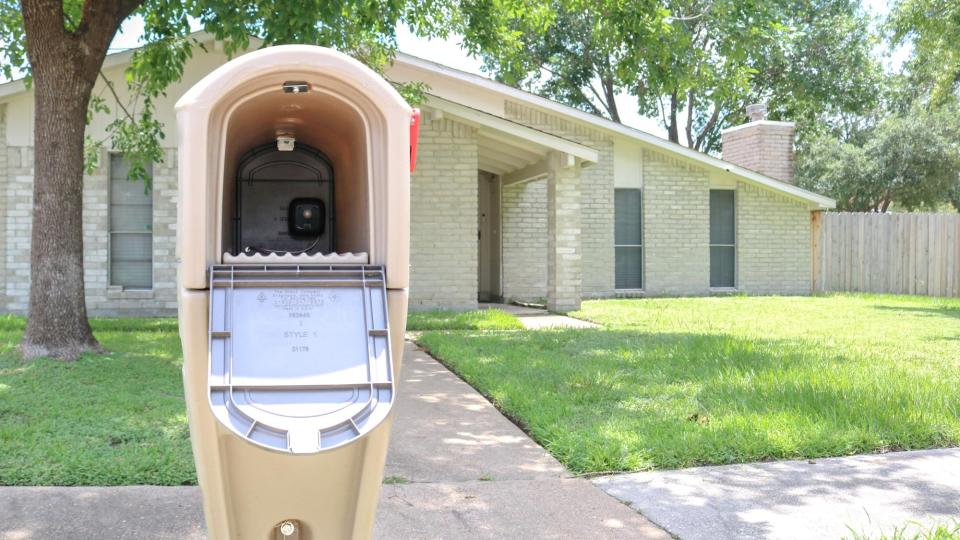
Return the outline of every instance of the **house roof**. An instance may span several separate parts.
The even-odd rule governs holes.
[[[823,196],[667,140],[655,135],[574,108],[537,95],[484,77],[400,52],[396,58],[395,63],[431,72],[477,89],[507,97],[518,102],[586,124],[603,131],[623,136],[652,146],[669,153],[691,160],[709,168],[726,171],[750,182],[807,202],[818,208],[830,209],[835,207],[835,201],[829,197]],[[104,68],[116,67],[129,62],[134,51],[132,49],[108,54],[104,62]],[[0,84],[0,99],[26,91],[23,79]],[[588,149],[582,145],[541,132],[536,132],[544,136],[552,137],[551,141],[577,146],[573,155],[581,154]],[[191,37],[202,42],[213,40],[213,36],[205,32],[195,32]],[[493,116],[481,111],[472,110],[464,113]],[[443,99],[443,96],[430,96],[434,99]],[[478,117],[488,122],[496,120]],[[591,162],[590,156],[580,156]]]
[[[456,118],[458,122],[474,127],[477,131],[478,163],[481,169],[500,175],[505,178],[532,165],[543,162],[551,151],[561,152],[571,156],[585,165],[596,163],[599,159],[599,152],[593,148],[565,138],[477,109],[466,106],[429,93],[426,101],[423,105],[433,111],[442,115]],[[533,178],[525,176],[525,181]]]
[[[758,184],[793,197],[807,201],[822,209],[831,209],[835,207],[835,201],[830,198],[798,187],[670,141],[649,133],[580,110],[543,97],[475,74],[469,73],[434,62],[399,52],[396,62],[439,74],[490,92],[496,92],[524,104],[591,125],[604,131],[617,134],[645,143],[667,152],[692,160],[708,167],[723,170],[738,176],[751,183]]]

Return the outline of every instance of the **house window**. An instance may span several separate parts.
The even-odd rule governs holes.
[[[710,286],[714,288],[734,288],[736,283],[735,208],[735,190],[710,190]]]
[[[643,283],[642,213],[642,197],[640,189],[615,189],[615,288],[627,290],[634,289],[642,289]]]
[[[152,235],[153,210],[152,191],[147,190],[143,181],[128,179],[129,164],[120,154],[111,154],[110,162],[109,249],[109,264],[110,284],[128,289],[151,289],[153,285]],[[152,176],[152,166],[147,165],[147,174]]]

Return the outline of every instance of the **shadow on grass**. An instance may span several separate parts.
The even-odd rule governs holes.
[[[602,330],[557,330],[513,333],[424,333],[419,342],[526,428],[530,434],[574,472],[600,472],[842,455],[900,449],[939,447],[960,444],[960,396],[955,391],[960,374],[893,362],[865,353],[861,356],[803,340],[766,340],[697,333],[650,333]]]
[[[904,312],[934,317],[945,317],[960,318],[960,308],[947,306],[933,307],[905,306],[895,305],[874,305],[873,308],[881,311]]]

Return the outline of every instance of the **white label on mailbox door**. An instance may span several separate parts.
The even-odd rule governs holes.
[[[234,346],[232,384],[269,380],[277,384],[309,384],[354,383],[369,380],[367,339],[362,288],[251,288],[233,289],[233,342]]]

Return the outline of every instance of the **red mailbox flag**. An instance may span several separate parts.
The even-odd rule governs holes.
[[[419,109],[414,108],[411,115],[410,132],[410,173],[414,172],[416,164],[417,151],[421,113]]]

